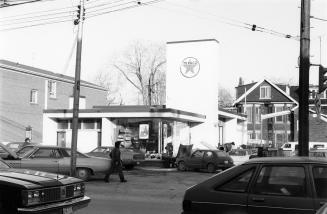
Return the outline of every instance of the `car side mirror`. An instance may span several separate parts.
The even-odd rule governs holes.
[[[35,155],[31,155],[30,158],[33,159],[35,158]]]

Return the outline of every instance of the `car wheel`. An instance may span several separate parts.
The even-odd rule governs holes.
[[[178,164],[178,170],[181,171],[185,171],[186,170],[186,166],[184,161],[180,161]]]
[[[216,168],[214,164],[210,163],[207,165],[207,171],[210,173],[214,173],[216,170]]]
[[[76,174],[77,177],[85,181],[87,181],[89,179],[90,175],[91,174],[89,169],[83,168],[78,168]]]

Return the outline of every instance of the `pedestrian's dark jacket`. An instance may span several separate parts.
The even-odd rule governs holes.
[[[113,162],[118,162],[116,161],[120,162],[121,158],[121,154],[120,149],[115,147],[115,149],[114,147],[110,154],[110,156]]]

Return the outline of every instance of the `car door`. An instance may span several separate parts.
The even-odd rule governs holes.
[[[70,152],[67,151],[67,148],[61,148],[59,149],[61,156],[62,157],[58,159],[59,163],[59,172],[60,174],[64,174],[69,175],[70,173],[70,160],[71,162]]]
[[[216,160],[218,167],[224,168],[226,164],[227,166],[228,162],[228,154],[224,151],[218,151],[216,152],[217,156],[217,160]]]
[[[230,171],[229,175],[225,176],[224,180],[218,180],[218,183],[214,183],[211,189],[202,193],[199,193],[201,203],[192,202],[195,210],[201,210],[201,213],[210,214],[231,214],[235,213],[240,214],[247,214],[247,201],[250,181],[254,176],[256,169],[256,165],[246,165],[242,166],[239,166],[238,170]]]
[[[313,189],[314,195],[314,206],[315,210],[318,210],[321,206],[327,202],[327,166],[325,165],[319,165],[317,164],[312,167],[313,185],[314,185]]]
[[[203,162],[204,151],[200,150],[195,150],[197,151],[193,152],[189,159],[186,161],[186,165],[191,168],[195,169],[199,169],[202,168]]]
[[[48,172],[59,173],[60,166],[59,165],[59,160],[61,156],[58,149],[56,148],[38,148],[31,154],[27,157],[22,159],[21,162],[21,168],[24,168],[36,170]]]
[[[310,214],[314,213],[313,201],[310,190],[310,184],[306,169],[304,165],[298,164],[278,165],[280,164],[264,164],[260,170],[255,180],[252,184],[251,191],[248,198],[248,213],[255,214],[262,214],[260,213],[269,214]]]

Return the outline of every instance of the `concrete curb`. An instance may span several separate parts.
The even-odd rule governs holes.
[[[174,172],[178,171],[177,168],[166,168],[150,167],[135,167],[135,169],[140,170],[149,171],[164,172]]]

